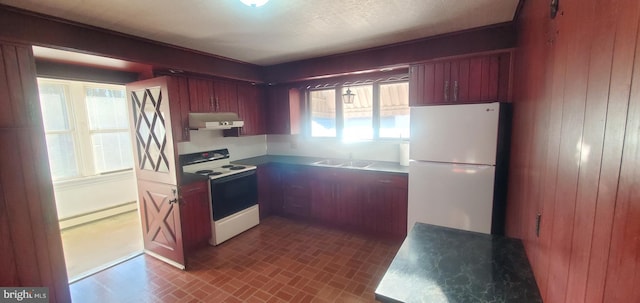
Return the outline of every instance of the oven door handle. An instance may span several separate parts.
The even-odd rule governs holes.
[[[250,170],[248,171],[247,171],[239,173],[233,175],[220,178],[214,179],[211,180],[211,183],[221,183],[231,181],[240,178],[252,175],[253,175],[257,172],[254,170]]]

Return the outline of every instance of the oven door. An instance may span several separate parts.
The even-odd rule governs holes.
[[[216,221],[257,204],[257,179],[256,170],[251,170],[228,176],[211,180],[211,192],[213,220]]]

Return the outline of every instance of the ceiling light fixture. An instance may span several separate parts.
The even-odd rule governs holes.
[[[342,95],[342,99],[344,104],[352,104],[354,103],[355,95],[350,89],[348,87],[346,93]]]
[[[268,2],[270,0],[240,0],[242,3],[248,6],[253,7],[258,7],[262,6]]]

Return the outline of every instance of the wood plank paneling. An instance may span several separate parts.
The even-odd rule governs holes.
[[[634,46],[637,42],[635,37],[640,15],[639,7],[640,3],[632,0],[620,0],[608,3],[611,12],[603,14],[610,16],[609,22],[606,26],[616,33],[613,39],[613,54],[611,62],[611,77],[609,87],[604,145],[602,153],[602,163],[601,174],[594,224],[593,242],[601,245],[593,245],[590,259],[589,278],[587,282],[587,291],[585,302],[601,302],[604,295],[605,283],[611,237],[618,184],[626,124],[626,120],[619,118],[627,115],[632,73],[632,61],[635,55]]]
[[[475,29],[390,45],[342,54],[292,62],[269,66],[265,68],[265,83],[277,83],[301,81],[330,76],[334,76],[352,73],[355,71],[374,70],[392,66],[405,66],[412,63],[434,59],[495,50],[512,48],[515,43],[514,28],[508,23]]]
[[[17,271],[14,249],[12,245],[0,245],[0,266],[3,270],[3,272],[0,276],[0,285],[19,285],[19,277]],[[0,239],[1,243],[12,243],[12,238],[7,209],[4,192],[2,188],[2,184],[0,182]]]
[[[591,43],[589,39],[588,26],[579,21],[583,18],[589,21],[593,8],[593,2],[588,3],[566,2],[565,10],[573,12],[564,19],[566,31],[562,31],[558,36],[558,41],[565,45],[568,55],[564,64],[564,71],[565,82],[562,91],[558,96],[562,101],[562,113],[560,150],[557,167],[558,181],[555,195],[553,224],[551,238],[551,246],[549,266],[548,285],[546,297],[549,302],[561,302],[566,296],[568,278],[574,275],[574,269],[570,269],[570,264],[572,251],[573,223],[575,223],[577,181],[582,162],[582,152],[587,152],[582,142],[586,93],[587,88],[589,51]]]
[[[638,139],[640,135],[640,49],[637,44],[640,39],[640,32],[636,25],[636,51],[627,116],[622,159],[612,234],[610,253],[605,291],[605,301],[614,302],[637,302],[640,294],[637,290],[640,280],[640,242],[640,143]]]
[[[640,259],[640,205],[640,177],[638,141],[640,121],[640,87],[640,50],[637,45],[640,8],[640,2],[629,0],[606,1],[602,0],[567,0],[561,2],[561,10],[555,20],[548,19],[548,8],[544,3],[525,1],[518,22],[519,41],[516,51],[514,79],[514,118],[508,206],[507,234],[522,238],[537,281],[545,302],[640,302],[640,293],[635,286],[640,283],[638,272]],[[542,214],[540,237],[535,234],[535,217],[538,212]]]

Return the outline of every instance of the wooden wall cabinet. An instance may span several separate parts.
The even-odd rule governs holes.
[[[410,106],[417,106],[437,104],[476,103],[482,102],[509,101],[509,91],[510,53],[499,53],[488,55],[476,56],[457,59],[428,62],[411,65],[409,71],[409,98]]]
[[[267,128],[268,134],[299,134],[301,130],[301,107],[302,97],[300,92],[297,88],[292,88],[283,85],[279,86],[271,86],[267,88],[268,93],[267,100],[268,100],[267,109]]]
[[[199,113],[206,112],[238,112],[238,106],[237,85],[232,81],[217,79],[209,79],[189,77],[188,80],[190,107],[191,112],[195,112]]]
[[[174,142],[185,142],[190,140],[188,116],[190,111],[190,105],[188,81],[186,77],[168,76],[168,81],[167,81],[169,88],[170,99],[171,122]]]
[[[222,79],[209,79],[185,76],[172,76],[169,81],[169,92],[171,96],[171,108],[173,133],[175,142],[185,142],[190,140],[188,117],[190,112],[198,113],[205,112],[236,112],[245,123],[243,127],[224,131],[224,136],[245,136],[262,135],[267,133],[267,113],[265,91],[263,87],[249,83]]]
[[[240,130],[240,135],[246,136],[259,135],[263,135],[267,133],[265,95],[263,87],[246,83],[238,83],[238,114],[245,124]]]
[[[210,202],[208,188],[208,180],[204,180],[186,185],[180,187],[181,217],[185,254],[189,254],[195,252],[198,248],[202,248],[207,246],[211,237],[211,231]]]

